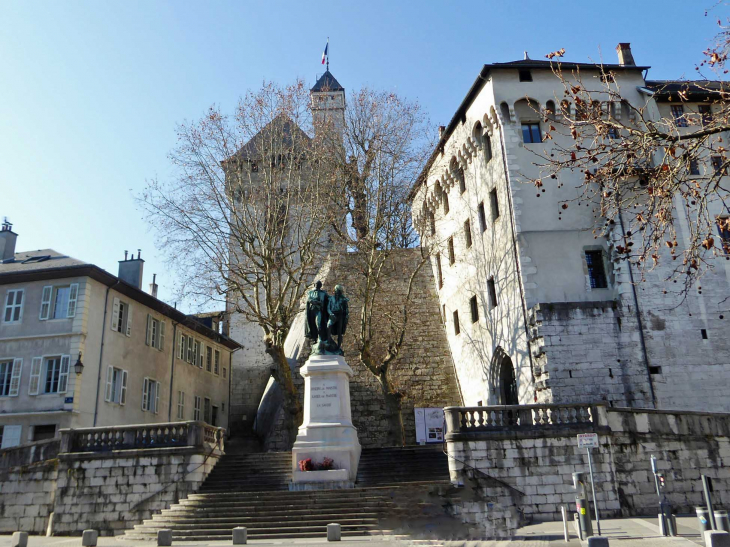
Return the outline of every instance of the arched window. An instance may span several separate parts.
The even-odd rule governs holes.
[[[499,387],[500,405],[517,405],[519,404],[517,392],[516,377],[514,367],[509,356],[505,355],[501,362],[499,376]]]
[[[477,121],[472,131],[472,138],[475,143],[479,147],[481,147],[483,143],[483,128],[481,122]]]
[[[549,99],[546,103],[546,115],[547,117],[551,117],[555,116],[556,112],[556,107],[554,101],[550,100]]]
[[[505,121],[510,122],[511,120],[509,108],[508,104],[506,102],[502,102],[500,105],[500,109],[501,115]]]

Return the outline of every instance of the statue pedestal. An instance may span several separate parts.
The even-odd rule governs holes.
[[[350,488],[354,487],[361,450],[356,430],[352,424],[349,387],[349,380],[354,373],[341,355],[313,355],[301,369],[301,373],[305,380],[304,413],[303,423],[299,428],[297,438],[292,449],[293,480],[290,486],[290,490],[302,490],[332,488]],[[323,471],[299,471],[299,461],[309,459],[318,464],[328,457],[334,461],[333,470]]]

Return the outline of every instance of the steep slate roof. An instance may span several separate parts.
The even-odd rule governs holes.
[[[556,65],[556,61],[546,61],[527,59],[500,63],[484,64],[471,87],[441,136],[432,154],[427,161],[409,194],[408,199],[412,200],[421,184],[425,182],[428,172],[438,156],[439,152],[443,150],[446,143],[457,126],[466,119],[466,111],[487,82],[489,74],[492,70],[509,69],[513,70],[522,69],[536,69],[551,70],[551,64]],[[615,71],[624,71],[645,70],[651,67],[644,66],[609,64],[578,63],[562,61],[558,61],[562,70],[573,70],[578,69],[597,70],[606,72]]]
[[[334,77],[329,70],[326,70],[311,89],[311,92],[332,91],[344,91],[344,89]]]
[[[233,159],[248,160],[261,160],[261,154],[258,149],[256,143],[261,139],[265,138],[267,133],[276,132],[282,134],[282,144],[285,149],[291,147],[295,139],[307,142],[312,140],[297,124],[293,122],[284,114],[280,114],[270,122],[253,137],[247,142],[232,156],[225,161]]]
[[[0,285],[38,281],[47,281],[77,277],[89,277],[146,306],[166,316],[203,336],[218,342],[230,349],[238,349],[242,346],[226,336],[220,334],[207,327],[200,322],[145,292],[125,282],[99,267],[62,254],[50,249],[15,253],[15,258],[0,262]]]
[[[730,83],[721,81],[701,80],[690,81],[676,80],[646,80],[646,87],[655,92],[655,99],[661,101],[668,101],[673,99],[677,101],[688,100],[703,102],[710,101],[721,97],[721,92],[730,93]],[[680,91],[683,95],[680,97]]]

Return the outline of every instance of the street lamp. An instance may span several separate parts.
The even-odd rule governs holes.
[[[79,352],[79,355],[77,361],[74,365],[74,367],[76,375],[81,375],[83,371],[84,366],[81,360],[82,356],[82,352]]]

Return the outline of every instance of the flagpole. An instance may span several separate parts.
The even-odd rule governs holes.
[[[329,70],[329,59],[330,55],[329,54],[329,38],[328,36],[327,43],[327,49],[326,68],[328,72]]]

